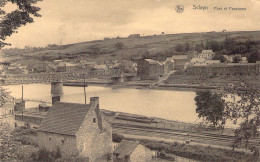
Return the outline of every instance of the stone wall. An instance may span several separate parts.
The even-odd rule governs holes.
[[[99,116],[103,119],[101,121],[96,113],[99,111],[95,111],[95,108],[98,108],[98,103],[95,104],[91,103],[92,105],[79,130],[76,135],[77,139],[77,149],[79,150],[79,154],[82,156],[87,157],[92,161],[96,161],[103,159],[107,159],[108,156],[112,157],[112,152],[113,148],[112,143],[112,128],[109,123],[105,120],[103,116]],[[103,122],[101,123],[98,122]]]
[[[76,140],[75,136],[70,136],[57,134],[44,132],[38,131],[37,133],[38,143],[40,147],[44,147],[48,150],[50,151],[55,150],[58,148],[60,148],[60,149],[62,156],[66,156],[77,155],[78,153],[76,144]]]

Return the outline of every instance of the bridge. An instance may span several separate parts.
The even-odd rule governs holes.
[[[66,72],[46,73],[25,74],[9,75],[8,75],[3,79],[3,83],[4,85],[17,84],[21,84],[40,83],[49,83],[57,81],[60,81],[65,82],[71,80],[85,79],[96,78],[119,78],[123,76],[122,70],[118,69],[109,69],[107,70],[90,70],[84,71]]]

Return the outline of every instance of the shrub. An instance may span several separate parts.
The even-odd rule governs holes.
[[[43,162],[55,161],[57,159],[61,158],[61,153],[59,148],[56,149],[56,150],[49,152],[51,151],[49,151],[44,147],[43,147],[37,152],[33,152],[31,155],[31,159],[34,161],[45,161]]]
[[[113,135],[112,133],[112,141],[115,142],[121,142],[123,140],[124,136],[123,135],[114,133]]]

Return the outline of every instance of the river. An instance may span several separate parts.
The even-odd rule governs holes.
[[[129,113],[143,115],[151,117],[156,117],[179,121],[192,122],[197,122],[198,118],[194,108],[196,108],[194,99],[195,95],[195,92],[187,91],[166,90],[148,89],[124,88],[118,88],[101,86],[89,85],[86,89],[87,104],[89,102],[89,98],[97,95],[100,99],[100,108],[109,110]],[[24,92],[24,98],[47,100],[51,102],[51,84],[26,84],[23,86]],[[84,103],[84,91],[82,87],[74,87],[64,86],[63,89],[64,93],[61,97],[61,101],[65,102]],[[16,98],[21,98],[22,94],[22,85],[11,85],[3,87],[6,88],[10,91],[12,96]],[[26,104],[26,108],[35,107],[39,104],[38,103],[28,102]]]

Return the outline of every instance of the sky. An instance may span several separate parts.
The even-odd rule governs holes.
[[[56,44],[61,45],[102,39],[105,37],[126,37],[130,34],[138,33],[142,35],[151,35],[163,33],[167,34],[199,32],[218,31],[225,29],[228,31],[249,31],[260,30],[260,0],[75,0],[43,0],[36,5],[41,8],[40,13],[43,17],[35,18],[35,22],[19,28],[17,32],[7,39],[6,42],[11,43],[13,47],[23,48],[25,46],[37,47],[44,46],[48,44]],[[177,13],[175,9],[177,5],[183,5],[185,10],[181,13]],[[207,10],[193,10],[193,5],[198,6],[208,6]],[[8,5],[4,8],[8,11],[13,10],[13,5]],[[229,7],[238,8],[246,8],[246,10],[229,10]],[[214,7],[222,7],[222,10],[214,10]],[[228,6],[228,10],[223,9]]]

